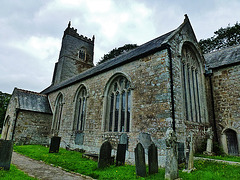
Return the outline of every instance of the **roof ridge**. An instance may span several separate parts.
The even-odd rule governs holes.
[[[38,95],[45,96],[47,95],[40,93],[28,90],[21,89],[19,88],[14,88],[18,91],[20,91],[25,93]]]
[[[223,49],[219,49],[208,53],[203,54],[205,55],[209,55],[212,54],[223,51],[227,49],[235,48],[236,47],[240,46],[240,44],[235,44],[237,45],[234,45],[222,48]]]

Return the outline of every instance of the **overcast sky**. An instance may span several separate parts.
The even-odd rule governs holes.
[[[221,27],[226,27],[228,24],[233,25],[240,20],[240,0],[203,0],[199,1],[191,0],[21,0],[1,0],[0,9],[0,91],[4,92],[11,93],[15,87],[33,91],[40,92],[51,84],[52,76],[55,62],[57,62],[61,45],[61,39],[64,31],[70,19],[73,27],[77,29],[78,33],[90,38],[95,34],[94,64],[105,54],[116,47],[123,46],[124,44],[135,43],[139,45],[170,31],[178,27],[184,21],[184,14],[188,14],[190,20],[198,40],[207,38],[213,36],[214,32]]]

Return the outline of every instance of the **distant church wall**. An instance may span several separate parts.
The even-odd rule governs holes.
[[[238,142],[239,153],[240,151],[240,111],[239,107],[240,101],[240,65],[239,65],[230,66],[219,68],[213,69],[212,81],[213,87],[214,106],[218,137],[223,146],[225,152],[228,153],[227,141],[235,141],[230,138],[229,140],[225,132],[230,129],[236,133],[236,139]]]
[[[141,133],[151,134],[151,138],[158,146],[158,148],[163,149],[165,148],[165,133],[167,129],[171,124],[170,104],[170,100],[169,69],[169,59],[167,50],[161,51],[108,71],[57,91],[49,94],[49,98],[52,109],[54,112],[56,99],[60,92],[63,96],[63,106],[59,133],[58,135],[62,137],[61,146],[69,146],[72,148],[82,148],[88,151],[93,151],[98,152],[101,144],[105,141],[109,139],[115,150],[121,134],[125,133],[129,136],[128,158],[132,159],[135,146],[140,140],[139,138]],[[129,132],[109,132],[105,127],[106,98],[106,90],[110,79],[118,74],[126,77],[130,81],[131,91],[131,109],[130,128]],[[75,106],[74,98],[78,89],[81,85],[85,86],[87,91],[87,95],[86,116],[83,145],[76,145],[74,141],[75,139],[75,133],[73,129]],[[159,151],[160,155],[161,156],[165,155],[165,151]]]
[[[48,125],[51,124],[52,119],[52,115],[28,111],[19,111],[17,118],[17,121],[15,129],[14,141],[18,144],[40,144],[45,145],[49,144],[49,140],[50,136],[49,137],[50,128],[52,128]]]

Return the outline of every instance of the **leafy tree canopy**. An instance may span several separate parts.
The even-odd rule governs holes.
[[[215,32],[214,31],[214,36],[206,39],[201,39],[199,42],[199,44],[203,52],[203,53],[207,53],[222,49],[229,46],[238,45],[240,44],[240,23],[237,22],[234,26],[231,27],[229,24],[226,28],[222,28],[222,27]]]
[[[2,128],[6,112],[9,101],[11,97],[11,95],[6,93],[4,93],[0,91],[0,128]]]
[[[136,45],[138,44],[125,44],[124,46],[117,48],[115,48],[108,53],[109,54],[104,54],[104,55],[98,63],[99,64],[103,63],[110,59],[114,58],[120,55],[133,49],[139,46]]]

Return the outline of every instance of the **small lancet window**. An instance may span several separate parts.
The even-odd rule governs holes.
[[[81,60],[86,61],[86,49],[82,48],[79,50],[78,56]]]
[[[130,82],[125,77],[121,76],[120,76],[114,79],[109,88],[108,94],[107,97],[107,113],[106,130],[112,132],[129,132],[130,128],[130,121],[131,101],[131,93]]]

